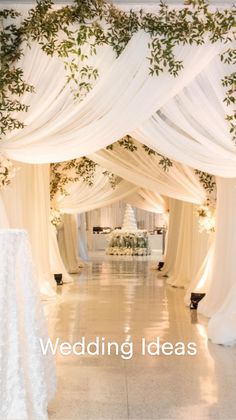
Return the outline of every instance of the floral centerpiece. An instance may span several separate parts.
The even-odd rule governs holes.
[[[215,232],[215,223],[216,219],[215,214],[215,207],[212,203],[208,202],[207,203],[201,206],[197,209],[198,222],[199,228],[199,232],[205,232],[210,233]]]
[[[137,230],[132,232],[124,230],[115,230],[111,233],[108,246],[106,250],[106,254],[111,255],[116,255],[145,256],[151,254],[151,250],[149,246],[148,235],[147,231],[143,230]]]
[[[0,154],[0,190],[5,188],[10,184],[16,173],[16,169],[13,164],[11,160],[4,156],[5,155]]]

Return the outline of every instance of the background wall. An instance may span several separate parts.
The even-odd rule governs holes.
[[[122,202],[118,202],[106,207],[91,211],[86,213],[86,218],[87,230],[92,230],[93,226],[110,227],[114,228],[122,225],[126,204],[127,203]],[[158,226],[162,226],[164,222],[164,218],[162,214],[157,214],[133,207],[136,217],[138,228],[142,229],[153,230],[154,227]]]

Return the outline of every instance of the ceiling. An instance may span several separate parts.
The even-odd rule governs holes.
[[[118,5],[127,6],[132,5],[130,6],[137,5],[147,6],[151,5],[151,6],[159,4],[159,0],[146,0],[148,1],[142,0],[110,0],[110,2]],[[0,0],[0,5],[13,4],[20,6],[20,4],[32,4],[36,3],[36,0],[19,0],[21,1],[13,0]],[[226,5],[233,4],[233,0],[232,1],[228,0],[209,0],[209,4],[212,5]],[[166,0],[165,3],[171,5],[173,4],[178,5],[183,5],[184,1],[185,0]],[[73,3],[73,1],[67,0],[54,0],[55,5],[56,4],[69,4]]]

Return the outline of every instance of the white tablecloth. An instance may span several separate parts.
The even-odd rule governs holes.
[[[47,411],[48,402],[53,398],[56,387],[56,379],[53,359],[50,355],[43,356],[39,340],[41,337],[44,342],[48,339],[47,328],[41,304],[38,286],[33,267],[30,247],[26,231],[10,229],[0,229],[0,420],[6,419],[19,420],[23,419],[44,420],[48,418]]]

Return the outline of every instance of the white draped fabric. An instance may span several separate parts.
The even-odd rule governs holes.
[[[97,55],[98,65],[102,60],[105,70],[101,69],[101,76],[96,85],[82,102],[75,105],[69,86],[63,89],[65,82],[65,71],[62,63],[59,59],[46,56],[35,43],[31,49],[25,47],[25,52],[22,64],[27,81],[35,86],[36,94],[26,94],[25,100],[30,106],[29,112],[22,116],[26,124],[24,129],[9,133],[5,141],[1,142],[0,149],[13,159],[31,163],[44,163],[56,161],[61,161],[90,154],[112,143],[140,126],[170,99],[177,94],[200,73],[222,48],[220,44],[206,44],[199,46],[180,45],[176,47],[176,56],[184,61],[184,68],[176,79],[167,73],[163,73],[158,77],[152,77],[149,72],[148,49],[149,35],[141,31],[134,35],[121,55],[116,59],[109,49],[102,49],[104,56]]]
[[[109,227],[114,228],[122,226],[126,207],[126,203],[131,204],[128,197],[127,200],[116,202],[109,206],[96,209],[87,213],[87,228],[89,232],[92,232],[92,228],[95,226]],[[146,210],[142,208],[135,207],[133,202],[133,207],[138,228],[142,229],[153,230],[155,227],[163,225],[163,214]]]
[[[50,295],[55,296],[54,292],[55,282],[51,273],[49,257],[49,218],[50,210],[49,187],[49,165],[33,165],[18,163],[14,163],[18,169],[16,176],[13,180],[11,186],[1,192],[1,197],[3,201],[11,228],[22,228],[28,231],[32,247],[34,260],[37,268],[40,287],[42,294],[49,296]]]
[[[58,243],[57,236],[57,231],[56,227],[51,224],[50,229],[49,235],[50,245],[50,250],[49,248],[50,254],[50,264],[51,272],[54,274],[62,274],[62,278],[64,283],[72,282],[73,280],[69,274],[68,273],[61,256]]]
[[[202,292],[206,291],[206,287],[208,273],[209,255],[213,238],[205,232],[199,233],[198,222],[196,214],[196,206],[190,203],[183,202],[176,200],[170,200],[170,213],[168,239],[167,248],[164,267],[161,273],[161,276],[168,275],[167,283],[174,287],[184,287],[187,291],[184,303],[189,304],[190,293],[195,291]]]
[[[138,190],[138,187],[122,179],[117,186],[113,189],[109,181],[108,177],[102,173],[106,170],[97,165],[95,173],[94,182],[91,186],[87,184],[82,180],[73,184],[68,185],[67,189],[68,195],[63,196],[59,194],[54,198],[56,207],[59,208],[62,213],[67,213],[72,214],[81,213],[98,208],[107,206],[117,201],[124,199],[128,195]]]
[[[232,177],[236,176],[236,151],[229,132],[229,126],[225,118],[225,116],[232,111],[223,101],[226,89],[221,85],[221,79],[232,71],[232,67],[222,64],[218,55],[209,64],[198,76],[179,93],[161,108],[160,112],[155,113],[152,117],[131,134],[138,140],[161,153],[182,163],[206,172],[225,177]]]
[[[124,200],[135,207],[140,208],[144,210],[159,214],[165,213],[168,209],[169,205],[169,201],[167,197],[162,196],[156,192],[147,190],[142,188],[140,188],[137,192],[130,195]]]
[[[217,178],[217,194],[216,239],[214,257],[214,263],[211,275],[211,280],[207,296],[199,303],[199,311],[203,314],[212,318],[210,325],[210,329],[213,340],[223,340],[221,342],[225,344],[229,343],[229,335],[227,329],[227,321],[229,321],[231,334],[230,340],[235,339],[236,324],[235,309],[235,283],[236,261],[235,255],[236,243],[236,227],[235,220],[236,198],[236,179],[227,179]],[[222,322],[226,329],[226,335],[223,335]],[[220,328],[217,332],[217,323],[220,319]]]
[[[210,283],[206,297],[199,303],[199,311],[207,316],[211,316],[208,327],[208,336],[214,343],[228,345],[232,345],[236,343],[236,311],[235,307],[236,291],[235,275],[236,269],[235,246],[236,248],[236,226],[234,222],[235,218],[236,198],[236,179],[223,179],[217,178],[218,197],[217,206],[217,215],[216,226],[217,232],[214,259],[215,263],[210,278]]]
[[[2,229],[9,228],[10,226],[8,218],[5,207],[1,193],[0,194],[0,229]]]
[[[89,260],[87,242],[86,223],[86,214],[84,213],[77,215],[78,236],[78,250],[80,258],[84,261],[85,261]]]
[[[102,150],[89,156],[91,159],[110,171],[131,182],[145,189],[174,198],[195,203],[202,203],[205,199],[205,192],[193,170],[186,166],[174,162],[173,167],[169,168],[166,172],[160,167],[159,163],[160,157],[153,155],[149,155],[142,147],[140,143],[134,142],[137,147],[137,151],[131,152],[122,148],[118,145],[114,145],[112,150]]]
[[[69,273],[74,274],[78,273],[80,271],[79,268],[83,264],[79,261],[78,250],[78,231],[77,220],[76,215],[67,214],[63,214],[62,219],[63,222],[61,226],[59,226],[58,233],[58,240],[60,252],[66,268]]]

